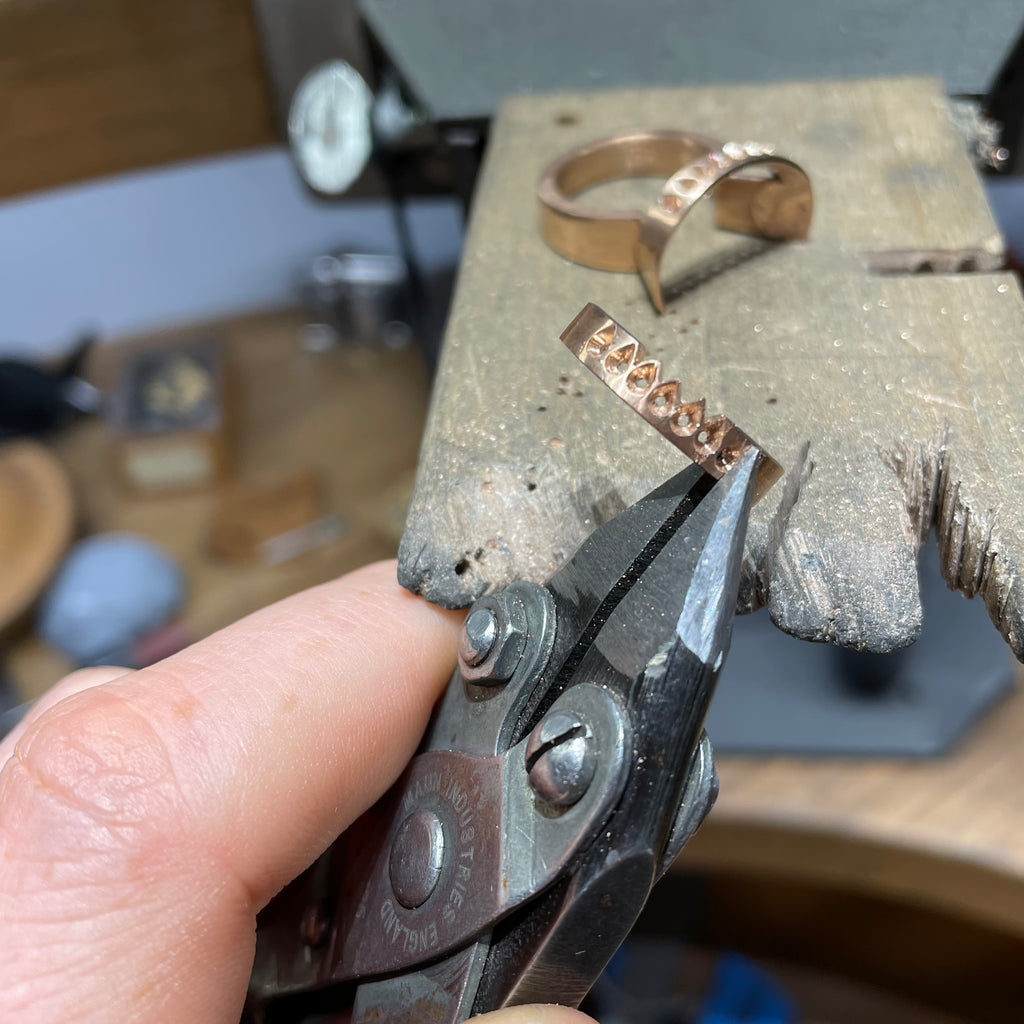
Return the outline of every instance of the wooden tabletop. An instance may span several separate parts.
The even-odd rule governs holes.
[[[679,868],[762,873],[838,885],[965,915],[984,923],[1024,936],[1024,691],[1019,689],[985,718],[950,756],[930,760],[754,758],[724,757],[719,760],[721,795],[710,818],[680,858]]]
[[[342,516],[347,527],[338,540],[277,566],[239,564],[216,559],[209,552],[209,531],[218,494],[213,490],[177,496],[139,497],[126,493],[114,474],[110,429],[99,420],[79,423],[59,436],[53,446],[72,478],[82,534],[111,530],[134,531],[163,545],[184,567],[190,593],[182,622],[189,636],[200,638],[271,602],[366,563],[395,555],[416,461],[429,395],[429,379],[421,354],[413,347],[402,350],[351,348],[312,354],[301,349],[300,334],[304,321],[299,312],[284,312],[241,319],[98,348],[91,361],[88,374],[100,387],[112,384],[127,353],[180,338],[221,337],[239,401],[235,481],[251,485],[274,484],[311,470],[321,476],[328,510]],[[27,698],[37,696],[70,668],[64,659],[27,634],[15,644],[8,666]]]
[[[241,566],[214,560],[206,550],[214,493],[144,499],[129,497],[118,487],[110,466],[108,433],[100,422],[83,423],[63,434],[54,447],[71,474],[84,530],[132,529],[162,543],[184,564],[191,592],[183,622],[193,636],[202,636],[275,599],[395,551],[428,401],[428,376],[416,351],[338,350],[321,354],[304,353],[299,344],[300,315],[283,313],[234,321],[186,334],[223,336],[240,383],[242,427],[237,476],[246,482],[273,482],[310,468],[323,476],[331,509],[347,517],[349,532],[328,546],[276,567]],[[720,758],[721,796],[712,816],[681,858],[681,868],[768,874],[828,882],[952,911],[1024,935],[1024,693],[1020,691],[995,709],[948,758],[924,761]],[[38,695],[69,667],[29,635],[15,645],[10,665],[28,695]],[[90,371],[99,384],[111,382],[128,347],[116,345],[98,351]]]

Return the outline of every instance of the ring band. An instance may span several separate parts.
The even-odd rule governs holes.
[[[795,240],[807,237],[813,209],[812,189],[806,173],[794,162],[775,154],[772,147],[754,143],[724,143],[693,133],[658,131],[608,138],[573,149],[548,166],[538,186],[543,236],[550,246],[569,260],[598,269],[624,272],[639,271],[656,309],[663,313],[665,305],[661,274],[662,260],[670,239],[695,203],[713,190],[716,203],[716,222],[719,227],[776,240]],[[624,178],[669,175],[657,201],[646,211],[605,210],[575,201],[575,195],[596,185]],[[759,167],[769,172],[767,178],[745,173]]]
[[[562,255],[575,262],[598,269],[625,272],[637,271],[635,252],[646,211],[607,210],[574,201],[576,195],[599,184],[634,177],[666,177],[719,147],[719,143],[705,136],[669,131],[657,131],[603,139],[571,150],[548,166],[538,186],[543,234],[549,245]]]

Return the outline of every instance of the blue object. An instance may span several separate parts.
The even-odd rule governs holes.
[[[45,641],[81,666],[111,664],[132,667],[132,646],[138,639],[172,618],[185,602],[185,581],[181,569],[163,549],[144,538],[126,533],[107,533],[86,538],[73,548],[44,597],[37,626]]]
[[[712,988],[694,1024],[793,1024],[796,1020],[796,1010],[791,999],[766,972],[745,957],[735,953],[726,953],[720,958]]]

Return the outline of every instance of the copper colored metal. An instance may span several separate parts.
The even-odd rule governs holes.
[[[682,386],[678,380],[663,380],[661,362],[650,358],[640,342],[598,306],[589,302],[561,334],[561,340],[583,364],[663,435],[716,479],[723,477],[745,452],[753,448],[760,452],[756,498],[762,497],[782,474],[782,467],[755,441],[724,415],[706,415],[705,400],[687,401],[681,397]]]
[[[588,144],[567,152],[547,168],[538,186],[543,236],[553,249],[575,262],[598,269],[640,273],[656,309],[663,313],[666,304],[661,277],[662,261],[670,239],[694,204],[712,191],[716,204],[716,222],[719,227],[775,240],[806,239],[813,211],[812,189],[806,173],[795,163],[774,153],[774,147],[759,143],[722,143],[707,137],[684,132],[659,131],[613,137]],[[597,185],[618,179],[669,174],[657,201],[645,211],[605,210],[576,201],[574,196]]]
[[[637,270],[636,251],[646,213],[642,210],[607,210],[574,200],[576,195],[595,186],[624,178],[668,176],[719,147],[717,140],[690,133],[659,131],[603,139],[570,150],[547,167],[538,186],[544,238],[556,251],[577,263],[603,270],[629,272]]]

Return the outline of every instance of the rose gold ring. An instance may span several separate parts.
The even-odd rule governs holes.
[[[806,173],[795,163],[774,153],[774,147],[757,143],[720,143],[705,136],[675,131],[656,131],[607,138],[573,149],[548,166],[538,186],[543,234],[550,247],[575,262],[598,269],[640,273],[656,309],[663,313],[665,301],[660,269],[670,239],[694,204],[711,192],[716,202],[716,222],[719,227],[775,240],[797,240],[807,237],[813,209],[812,189]],[[605,210],[575,201],[575,195],[594,186],[619,179],[670,174],[657,201],[646,211]]]

